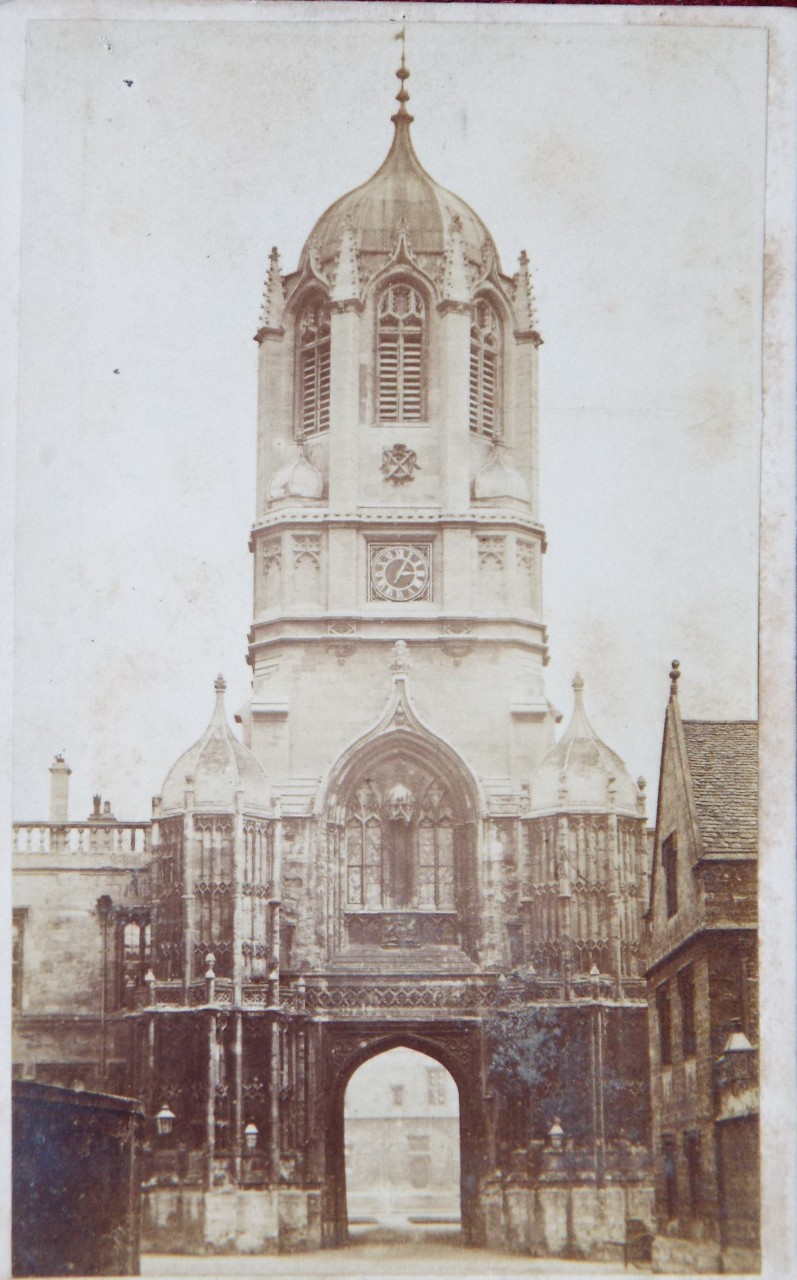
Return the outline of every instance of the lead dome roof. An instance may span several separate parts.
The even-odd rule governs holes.
[[[573,680],[575,703],[572,719],[561,739],[544,757],[532,778],[531,789],[532,810],[565,812],[575,809],[605,811],[612,807],[619,811],[639,816],[638,804],[644,783],[634,784],[621,758],[598,737],[586,714],[583,701],[584,680],[579,674]]]
[[[466,260],[479,269],[491,253],[500,272],[500,265],[493,240],[485,224],[465,201],[436,182],[425,170],[416,156],[410,135],[412,116],[405,107],[409,97],[404,85],[409,73],[403,65],[396,74],[402,84],[398,94],[399,110],[391,117],[395,130],[391,147],[381,166],[367,181],[339,198],[319,218],[305,244],[300,259],[301,266],[312,256],[320,269],[326,272],[335,266],[347,225],[353,231],[361,269],[367,278],[391,258],[403,230],[414,259],[433,275],[442,263],[452,224],[458,226]]]
[[[216,699],[213,714],[205,732],[172,766],[162,787],[160,813],[185,811],[185,790],[193,791],[192,808],[199,809],[233,810],[236,806],[236,792],[243,791],[243,807],[247,810],[268,810],[271,805],[271,794],[266,774],[257,757],[237,738],[228,724],[224,708],[225,680],[219,675],[214,684]]]

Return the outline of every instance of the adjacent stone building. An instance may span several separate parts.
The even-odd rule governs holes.
[[[39,1075],[44,1061],[80,1062],[85,1078],[142,1099],[149,1123],[142,1231],[149,1247],[251,1251],[341,1243],[347,1236],[344,1095],[360,1065],[393,1047],[413,1048],[449,1072],[458,1091],[463,1236],[526,1251],[622,1258],[629,1231],[651,1223],[645,971],[640,949],[647,871],[644,792],[586,719],[579,677],[571,723],[557,744],[558,713],[544,695],[547,638],[542,611],[544,534],[539,513],[537,322],[528,257],[507,275],[488,229],[466,204],[428,176],[414,153],[403,60],[392,144],[378,173],[322,213],[290,274],[271,253],[257,336],[259,391],[257,504],[252,534],[254,601],[249,641],[252,693],[237,736],[224,711],[222,678],[208,729],[169,771],[147,824],[119,824],[108,814],[71,826],[62,804],[51,823],[17,826],[19,1002],[15,1030],[21,1073]],[[61,761],[53,775],[62,800],[66,780]]]
[[[711,722],[682,720],[678,700],[679,663],[673,663],[670,698],[665,721],[647,936],[651,1078],[658,1234],[654,1246],[654,1264],[661,1271],[747,1271],[759,1268],[758,1005],[757,904],[758,728],[756,722]]]

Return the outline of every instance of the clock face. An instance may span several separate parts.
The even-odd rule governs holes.
[[[371,584],[373,597],[398,602],[427,598],[430,579],[430,556],[428,547],[403,544],[391,544],[372,549],[371,568]]]

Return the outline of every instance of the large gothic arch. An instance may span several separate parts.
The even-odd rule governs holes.
[[[322,1060],[324,1077],[327,1082],[324,1122],[324,1160],[326,1172],[322,1232],[325,1243],[338,1246],[348,1243],[348,1228],[344,1139],[345,1134],[344,1107],[346,1089],[351,1078],[364,1063],[395,1048],[409,1048],[434,1060],[448,1071],[458,1088],[460,1120],[460,1188],[463,1242],[473,1245],[480,1243],[483,1233],[478,1207],[478,1185],[488,1166],[488,1135],[487,1101],[482,1072],[481,1032],[478,1025],[465,1022],[452,1022],[436,1025],[409,1023],[380,1023],[368,1028],[362,1024],[332,1025],[327,1029]]]
[[[476,854],[476,825],[466,777],[415,732],[399,731],[376,740],[357,752],[340,778],[326,816],[326,871],[329,950],[334,955],[360,947],[378,946],[388,955],[426,946],[450,946],[475,956],[478,890]]]

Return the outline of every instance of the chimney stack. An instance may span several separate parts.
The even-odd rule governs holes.
[[[68,804],[69,778],[71,770],[64,760],[62,755],[58,754],[50,767],[51,783],[50,822],[59,825],[66,825],[68,821]]]

